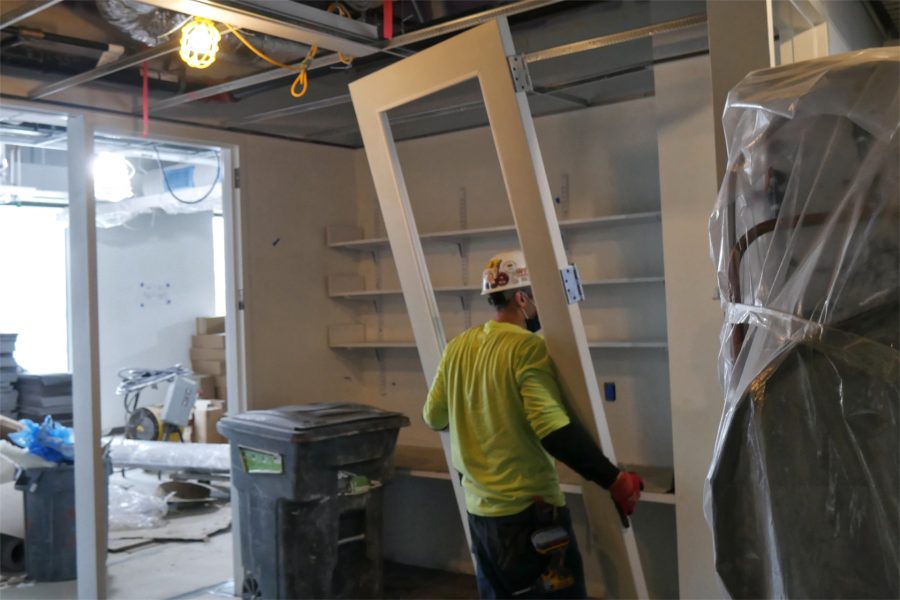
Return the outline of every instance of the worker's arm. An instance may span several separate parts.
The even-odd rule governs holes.
[[[574,422],[550,433],[541,439],[541,444],[549,454],[572,469],[582,477],[599,485],[608,490],[616,480],[620,471],[615,465],[610,462],[584,428]]]
[[[528,421],[548,453],[571,468],[587,480],[592,481],[607,489],[615,482],[620,470],[610,462],[584,428],[570,420],[563,407],[561,394],[556,373],[543,340],[535,335],[526,339],[517,352],[517,381]]]
[[[445,359],[442,357],[437,373],[430,388],[423,411],[423,419],[427,426],[434,430],[443,430],[448,428],[449,424],[449,412],[445,386],[444,382],[445,378],[444,371]]]

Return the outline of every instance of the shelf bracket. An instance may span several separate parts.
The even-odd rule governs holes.
[[[461,273],[461,280],[463,287],[468,285],[469,258],[468,253],[469,245],[467,241],[460,241],[457,246],[460,259]],[[468,229],[468,204],[467,191],[466,187],[460,187],[459,192],[459,225],[461,230]]]
[[[569,174],[565,172],[561,173],[560,193],[556,200],[560,215],[564,217],[569,215],[570,199],[569,178]]]
[[[375,281],[375,289],[383,289],[383,280],[382,267],[380,259],[380,252],[377,248],[373,248],[370,253],[373,261]]]
[[[380,297],[376,297],[373,302],[374,302],[375,310],[377,317],[377,329],[378,339],[383,339],[384,331],[384,315],[382,299]]]

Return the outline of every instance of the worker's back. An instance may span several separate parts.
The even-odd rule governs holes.
[[[471,328],[453,339],[447,347],[423,413],[426,423],[435,428],[450,426],[454,466],[461,473],[469,513],[483,516],[498,516],[514,514],[525,509],[536,496],[551,504],[563,505],[564,501],[553,460],[542,447],[540,438],[570,422],[561,404],[558,384],[543,339],[513,324],[490,321],[483,325]]]

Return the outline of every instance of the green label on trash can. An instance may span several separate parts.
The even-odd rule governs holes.
[[[280,454],[240,447],[240,451],[243,465],[245,472],[249,473],[268,474],[279,474],[283,473],[283,460]]]

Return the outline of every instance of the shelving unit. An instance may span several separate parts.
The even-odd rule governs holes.
[[[416,342],[407,340],[377,340],[365,339],[365,325],[353,323],[353,324],[330,325],[328,332],[329,348],[350,350],[357,349],[416,349]],[[665,349],[669,346],[666,341],[660,340],[598,340],[589,342],[590,348],[599,350],[608,349]]]
[[[415,341],[373,340],[366,340],[364,336],[364,326],[360,324],[350,324],[333,326],[329,330],[329,347],[333,349],[351,350],[360,349],[373,349],[377,350],[392,349],[416,349]],[[601,340],[596,341],[589,341],[588,345],[593,350],[618,349],[667,349],[667,342],[659,340]],[[332,330],[341,332],[333,334]],[[352,336],[348,333],[352,331]]]
[[[397,474],[408,476],[450,480],[450,475],[441,449],[429,447],[398,445],[394,453],[394,464]],[[645,488],[641,495],[641,501],[646,502],[671,505],[675,505],[674,482],[674,472],[672,468],[622,464],[620,468],[641,472],[644,482]],[[561,487],[566,494],[582,495],[581,478],[564,465],[558,464]]]
[[[329,248],[363,251],[367,252],[390,246],[387,237],[365,238],[361,227],[341,225],[326,228],[326,240]],[[563,233],[598,227],[661,220],[661,211],[649,211],[597,217],[562,220],[559,224]],[[514,235],[516,231],[514,224],[501,226],[455,230],[422,234],[420,238],[422,242],[438,242],[457,243],[470,238],[499,235]]]
[[[402,296],[402,291],[398,289],[365,289],[365,281],[363,277],[354,275],[336,275],[328,277],[328,292],[330,298],[351,300],[355,299],[371,301],[378,298]],[[663,284],[665,279],[661,276],[648,276],[644,277],[613,278],[581,282],[584,288],[621,285]],[[457,286],[453,287],[434,287],[435,294],[446,295],[459,295],[480,293],[481,286]]]
[[[332,274],[327,277],[327,293],[334,301],[346,301],[360,317],[360,321],[329,325],[327,345],[334,351],[347,352],[348,357],[359,356],[360,365],[368,358],[361,351],[374,352],[380,394],[396,393],[396,387],[388,385],[394,364],[408,364],[410,352],[417,348],[409,332],[398,325],[397,316],[404,311],[403,294],[395,282],[392,286],[383,274],[383,265],[392,262],[388,238],[374,236],[366,237],[361,226],[337,225],[326,228],[327,246],[333,250],[358,252],[359,260],[373,267],[374,287],[366,283],[371,280],[361,274]],[[427,254],[444,257],[437,272],[451,264],[459,264],[458,284],[435,286],[434,291],[438,297],[459,297],[459,308],[445,307],[450,311],[461,311],[465,316],[465,326],[473,325],[472,307],[477,305],[481,282],[468,256],[473,243],[480,240],[500,247],[515,243],[516,229],[511,224],[493,227],[462,227],[453,230],[425,233],[420,236]],[[661,211],[646,210],[598,217],[572,219],[560,218],[560,227],[566,237],[567,246],[585,243],[591,248],[592,240],[622,239],[621,228],[626,228],[631,239],[646,240],[652,246],[659,233],[655,228],[647,229],[660,221]],[[665,285],[661,259],[651,258],[652,252],[635,263],[610,271],[607,277],[592,278],[582,282],[587,298],[604,298],[604,290],[630,298],[637,294],[659,299],[664,297]],[[593,339],[587,344],[601,365],[613,360],[654,364],[667,360],[668,342],[639,326],[633,338],[618,330],[608,338]],[[409,476],[444,479],[448,477],[441,448],[416,447],[414,452],[406,452],[408,446],[401,444],[398,448],[397,465]],[[567,493],[580,493],[580,479],[563,466],[560,472]],[[658,491],[648,491],[645,500],[662,504],[674,504],[674,495]],[[460,225],[467,225],[465,190],[460,189]],[[670,467],[644,467],[641,472],[651,471],[672,472]],[[456,322],[452,329],[463,324]]]

